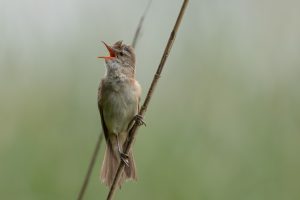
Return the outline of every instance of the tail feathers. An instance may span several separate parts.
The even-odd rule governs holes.
[[[115,153],[109,146],[107,146],[105,152],[101,170],[101,177],[100,175],[101,180],[106,186],[110,187],[112,184],[120,163],[119,152]],[[121,176],[118,183],[119,188],[120,188],[124,181],[132,179],[133,180],[137,180],[137,176],[136,171],[135,164],[132,153],[130,150],[129,155],[129,166],[125,166],[124,171]]]

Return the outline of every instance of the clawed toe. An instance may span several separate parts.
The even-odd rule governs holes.
[[[129,157],[128,154],[122,153],[120,153],[120,156],[126,159],[130,158]]]
[[[127,166],[129,166],[129,159],[128,161],[129,156],[128,155],[124,153],[120,153],[120,158],[123,163]]]
[[[143,116],[138,114],[134,116],[134,119],[140,127],[142,125],[146,126],[146,124],[143,120]]]

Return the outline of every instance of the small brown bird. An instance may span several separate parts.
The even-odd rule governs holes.
[[[121,161],[125,163],[125,168],[118,183],[119,188],[125,180],[130,179],[137,180],[137,175],[134,160],[131,149],[128,154],[129,155],[124,154],[124,145],[128,136],[128,132],[133,121],[141,117],[138,115],[141,91],[141,87],[135,78],[135,54],[132,47],[121,43],[123,41],[118,41],[112,47],[103,42],[109,52],[110,56],[103,56],[97,57],[105,59],[106,67],[106,72],[105,77],[101,80],[98,91],[98,106],[100,113],[103,131],[107,144],[101,170],[101,181],[107,186],[111,186],[118,167]]]

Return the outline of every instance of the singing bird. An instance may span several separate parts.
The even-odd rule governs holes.
[[[128,155],[124,153],[124,145],[128,136],[128,132],[134,120],[141,120],[141,116],[138,115],[140,98],[141,94],[141,89],[140,85],[135,78],[135,56],[134,49],[130,46],[122,43],[122,41],[118,41],[114,45],[110,46],[104,42],[103,42],[109,52],[109,56],[101,56],[97,58],[104,58],[106,66],[106,73],[103,79],[101,80],[98,91],[98,106],[101,118],[102,127],[106,142],[106,148],[101,170],[100,178],[105,185],[110,187],[112,183],[120,162],[124,162],[125,166],[124,171],[118,183],[119,188],[125,180],[129,179],[136,180],[137,176],[132,150],[129,150]]]

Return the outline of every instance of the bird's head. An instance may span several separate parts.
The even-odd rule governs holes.
[[[116,62],[120,64],[121,66],[126,67],[126,66],[133,67],[135,66],[135,55],[134,50],[130,45],[122,44],[122,41],[118,41],[113,45],[111,46],[103,42],[107,49],[109,53],[109,56],[100,56],[97,58],[101,58],[105,59],[106,63],[112,62]]]

